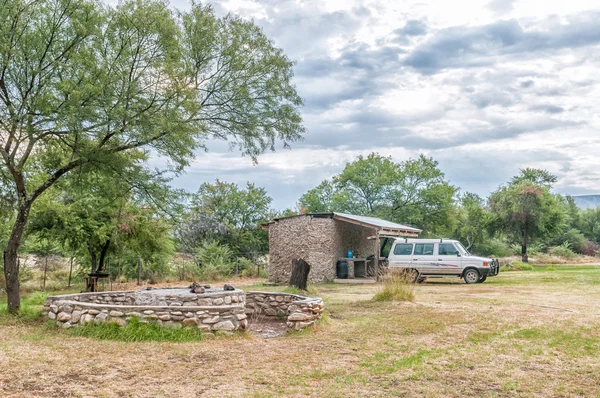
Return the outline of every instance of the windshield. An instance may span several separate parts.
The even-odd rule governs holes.
[[[464,247],[460,242],[456,242],[456,246],[463,257],[464,256],[470,256],[470,254]]]

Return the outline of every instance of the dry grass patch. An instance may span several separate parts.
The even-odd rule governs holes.
[[[395,271],[397,272],[390,272],[384,276],[382,286],[372,299],[375,301],[414,301],[415,297],[414,290],[414,285],[410,279],[413,279],[408,273]]]

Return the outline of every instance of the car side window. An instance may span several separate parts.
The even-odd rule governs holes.
[[[412,253],[413,248],[413,244],[397,244],[394,249],[394,255],[411,255]]]
[[[439,246],[439,255],[449,255],[456,256],[458,253],[458,251],[454,245],[450,243],[440,243]]]
[[[429,244],[416,244],[415,247],[414,254],[417,255],[433,255],[434,245],[433,243]]]

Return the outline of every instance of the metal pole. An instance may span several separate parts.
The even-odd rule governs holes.
[[[46,256],[45,259],[44,273],[43,278],[43,288],[45,291],[46,278],[48,262],[48,256]]]

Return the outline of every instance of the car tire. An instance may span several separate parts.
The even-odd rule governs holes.
[[[483,276],[476,282],[479,283],[483,283],[487,278],[487,276]]]
[[[473,284],[478,282],[479,281],[481,277],[479,273],[476,269],[471,268],[471,269],[466,270],[463,275],[463,278],[466,284]]]

